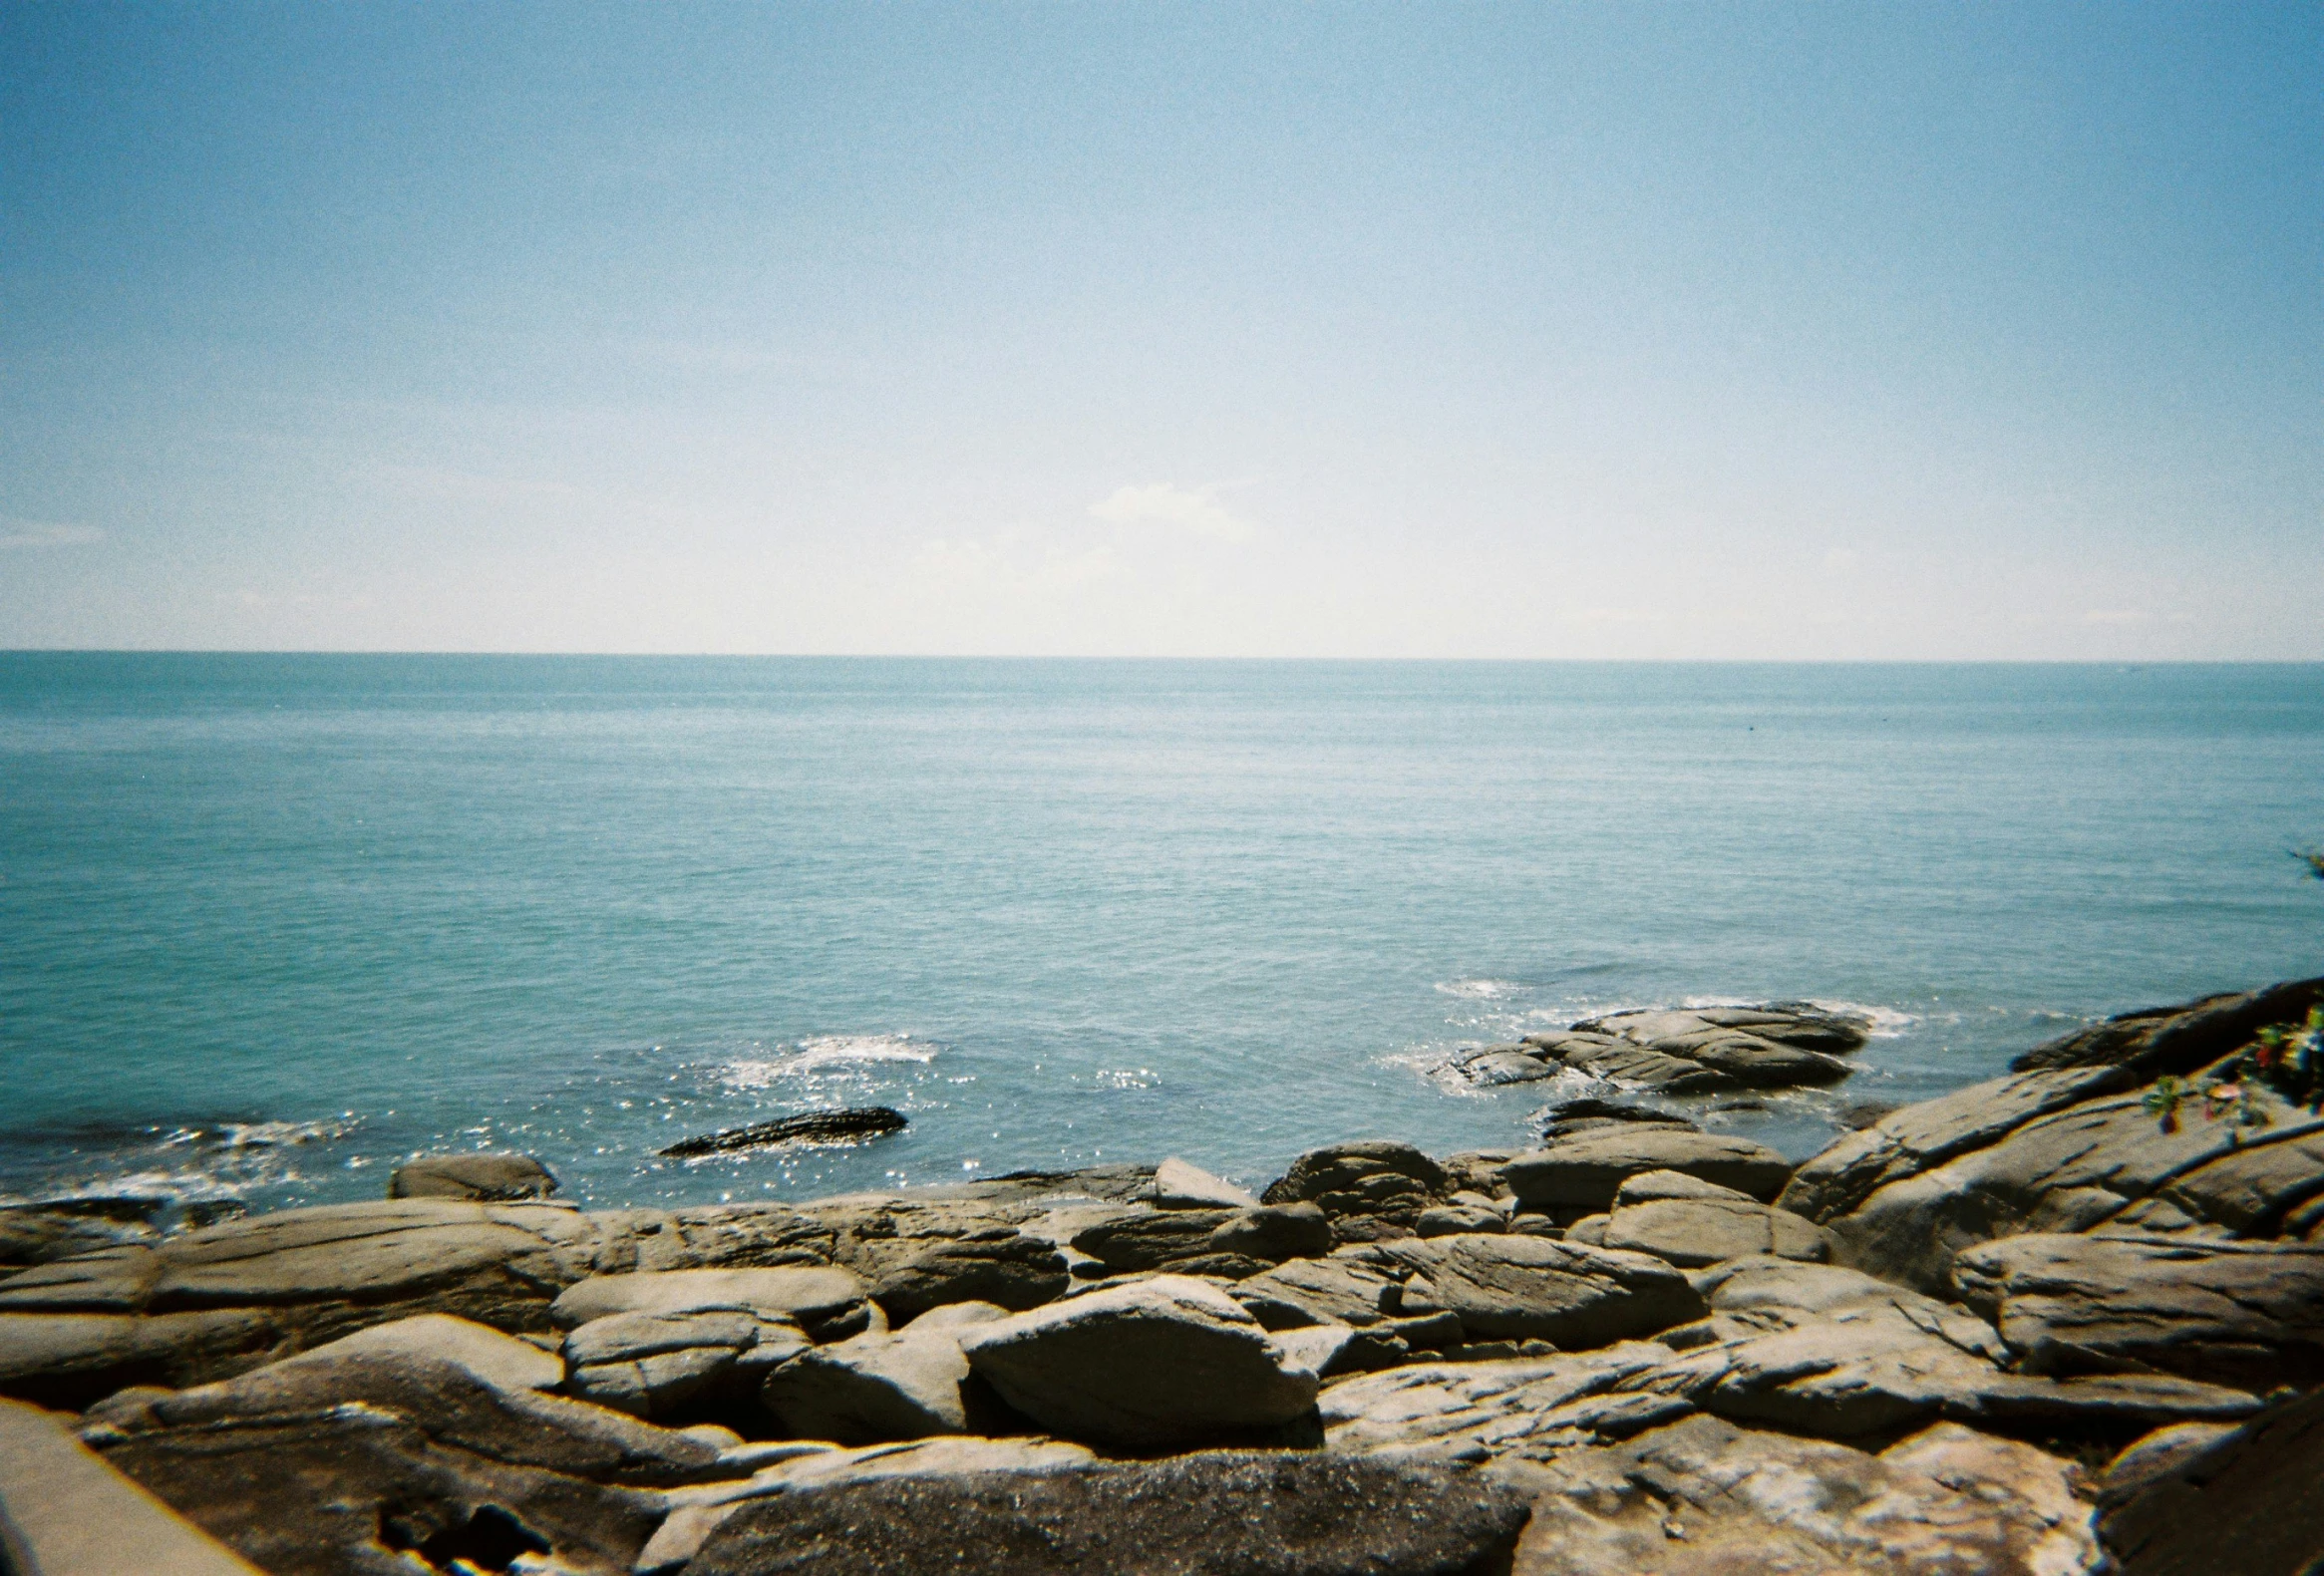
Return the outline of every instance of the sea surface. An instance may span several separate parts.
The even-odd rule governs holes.
[[[1878,1026],[1847,1085],[1708,1116],[1803,1156],[1828,1140],[1841,1102],[1918,1100],[1997,1073],[2011,1054],[2102,1014],[2324,971],[2324,890],[2286,851],[2324,839],[2324,667],[1430,664],[0,654],[0,1198],[141,1192],[261,1206],[379,1196],[400,1157],[485,1147],[534,1151],[588,1204],[774,1198],[1171,1154],[1260,1185],[1303,1148],[1344,1137],[1399,1136],[1435,1151],[1523,1144],[1530,1115],[1570,1083],[1469,1091],[1442,1069],[1454,1050],[1625,1006],[1802,998],[1863,1010]],[[909,1130],[859,1146],[671,1161],[656,1151],[679,1138],[812,1107],[869,1103],[904,1109]]]

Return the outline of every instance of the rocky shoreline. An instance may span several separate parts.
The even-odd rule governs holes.
[[[22,1570],[330,1573],[1162,1572],[1602,1573],[2299,1572],[2324,1554],[2324,1116],[2255,1089],[2237,1120],[2155,1110],[2157,1081],[2198,1077],[2324,1001],[2319,979],[2115,1019],[2026,1053],[2006,1077],[1879,1116],[1805,1162],[1624,1100],[1569,1102],[1549,1112],[1539,1147],[1436,1156],[1384,1139],[1308,1152],[1257,1198],[1175,1159],[781,1204],[586,1211],[555,1201],[549,1172],[523,1155],[456,1156],[405,1166],[387,1198],[160,1230],[88,1207],[0,1212],[0,1535]],[[1464,1077],[1509,1083],[1571,1069],[1661,1097],[1835,1081],[1862,1026],[1787,1003],[1614,1018],[1467,1056]]]

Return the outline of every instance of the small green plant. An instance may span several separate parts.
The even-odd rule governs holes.
[[[2288,1103],[2313,1112],[2324,1111],[2324,1006],[2312,1007],[2303,1025],[2272,1025],[2257,1031],[2252,1046],[2224,1066],[2217,1076],[2189,1081],[2172,1076],[2161,1077],[2142,1098],[2146,1109],[2157,1116],[2163,1134],[2179,1131],[2181,1109],[2198,1102],[2207,1121],[2231,1120],[2237,1141],[2242,1130],[2270,1125],[2273,1119],[2262,1101],[2262,1092],[2271,1091]]]

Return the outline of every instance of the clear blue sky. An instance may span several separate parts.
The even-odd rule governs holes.
[[[674,651],[1868,658],[2324,658],[2324,5],[73,5],[0,2],[0,646]]]

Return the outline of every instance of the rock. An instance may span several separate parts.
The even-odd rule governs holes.
[[[160,1235],[159,1220],[168,1207],[166,1199],[143,1197],[54,1199],[32,1204],[0,1207],[0,1269],[47,1263],[118,1244],[151,1240]]]
[[[1591,1352],[1512,1360],[1415,1363],[1338,1382],[1323,1389],[1318,1404],[1328,1449],[1341,1452],[1394,1454],[1469,1461],[1513,1457],[1542,1457],[1599,1439],[1620,1438],[1693,1412],[1684,1397],[1616,1390],[1624,1381],[1650,1374],[1669,1361],[1669,1350],[1653,1343],[1629,1342]]]
[[[1732,1576],[1739,1572],[1789,1572],[1796,1576],[2061,1576],[2090,1569],[2097,1556],[2073,1466],[2030,1445],[1939,1422],[1874,1455],[1845,1445],[1746,1429],[1699,1415],[1666,1424],[1622,1443],[1567,1451],[1506,1474],[1536,1491],[1532,1518],[1514,1559],[1516,1576]]]
[[[1162,1160],[1156,1168],[1151,1186],[1139,1200],[1161,1209],[1250,1208],[1260,1201],[1243,1189],[1175,1157]]]
[[[794,1435],[856,1444],[985,1430],[978,1424],[995,1423],[992,1406],[982,1400],[960,1343],[962,1332],[1008,1317],[1007,1311],[991,1304],[963,1304],[940,1309],[894,1335],[865,1334],[826,1347],[804,1349],[767,1376],[760,1396],[767,1410]]]
[[[172,1576],[260,1576],[253,1567],[126,1477],[108,1467],[73,1436],[64,1419],[21,1403],[0,1401],[0,1547],[9,1569],[33,1576],[127,1576],[145,1571]]]
[[[872,1195],[827,1200],[806,1207],[805,1214],[831,1230],[833,1261],[860,1274],[892,1323],[907,1323],[932,1308],[949,1303],[988,1302],[1016,1311],[1039,1306],[1061,1295],[1071,1283],[1067,1261],[1055,1244],[1035,1232],[1054,1210],[1033,1197],[915,1196]],[[1129,1193],[1149,1186],[1154,1172],[1125,1167],[1122,1175],[1094,1179]],[[1040,1182],[1022,1182],[1027,1187],[1093,1182],[1088,1173],[1038,1173]],[[1003,1179],[999,1187],[1004,1194],[1023,1180]],[[923,1191],[951,1194],[950,1188]]]
[[[2008,1349],[1990,1325],[1940,1302],[1844,1268],[1763,1258],[1732,1261],[1696,1275],[1694,1283],[1712,1309],[1706,1328],[1678,1331],[1680,1350],[1667,1365],[1624,1385],[1684,1397],[1698,1408],[1733,1420],[1845,1439],[1945,1419],[1979,1424],[2038,1418],[2106,1429],[2247,1416],[2258,1402],[2246,1392],[2163,1376],[2132,1375],[2055,1379],[2007,1372]]]
[[[2101,1505],[2121,1504],[2147,1486],[2171,1474],[2220,1439],[2237,1431],[2236,1423],[2185,1422],[2165,1425],[2148,1432],[2117,1453],[2101,1473],[2097,1485]]]
[[[1416,1233],[1423,1238],[1470,1234],[1504,1234],[1508,1228],[1507,1218],[1492,1207],[1472,1204],[1450,1204],[1424,1210],[1416,1222]]]
[[[930,1475],[950,1478],[1003,1473],[1019,1477],[1088,1465],[1097,1459],[1087,1447],[1047,1438],[987,1439],[957,1436],[934,1436],[903,1443],[844,1449],[814,1441],[749,1447],[766,1461],[745,1478],[668,1491],[670,1512],[636,1559],[636,1576],[671,1576],[687,1567],[712,1532],[730,1516],[759,1500],[778,1495],[818,1492],[849,1484],[894,1477]]]
[[[1617,1191],[1613,1209],[1600,1234],[1605,1247],[1649,1253],[1682,1267],[1699,1267],[1731,1259],[1768,1254],[1816,1262],[1827,1256],[1828,1248],[1820,1229],[1801,1217],[1768,1206],[1743,1193],[1676,1172],[1654,1171],[1628,1177]]]
[[[1316,1327],[1348,1327],[1356,1332],[1355,1340],[1333,1360],[1337,1368],[1370,1368],[1398,1361],[1411,1353],[1438,1348],[1463,1340],[1460,1318],[1438,1306],[1424,1310],[1406,1305],[1409,1274],[1400,1267],[1390,1270],[1340,1254],[1323,1260],[1291,1261],[1234,1285],[1229,1294],[1271,1332]]]
[[[807,1112],[686,1139],[658,1151],[664,1156],[683,1158],[792,1143],[826,1144],[861,1142],[906,1127],[908,1119],[888,1106]]]
[[[69,1376],[68,1389],[84,1403],[129,1384],[206,1382],[377,1324],[423,1313],[449,1313],[512,1333],[548,1330],[548,1304],[561,1288],[595,1273],[726,1264],[827,1263],[831,1236],[791,1210],[767,1205],[587,1213],[550,1204],[492,1205],[441,1199],[412,1199],[281,1211],[34,1267],[0,1282],[0,1391],[72,1405],[50,1376]]]
[[[1410,1234],[1424,1209],[1448,1199],[1453,1183],[1444,1168],[1412,1145],[1390,1140],[1364,1140],[1334,1145],[1302,1154],[1284,1176],[1266,1188],[1261,1200],[1270,1206],[1314,1202],[1331,1221],[1336,1241],[1344,1243]]]
[[[1593,1247],[1602,1247],[1605,1243],[1606,1232],[1611,1220],[1610,1213],[1600,1213],[1583,1217],[1564,1229],[1562,1240]]]
[[[1778,1152],[1750,1140],[1648,1124],[1612,1131],[1592,1131],[1516,1157],[1504,1169],[1504,1177],[1520,1203],[1530,1207],[1571,1206],[1602,1210],[1611,1204],[1623,1180],[1648,1171],[1672,1170],[1765,1200],[1773,1200],[1787,1182],[1793,1167]]]
[[[1471,1083],[1489,1087],[1554,1078],[1564,1070],[1556,1063],[1541,1056],[1535,1048],[1522,1045],[1493,1045],[1462,1052],[1453,1059],[1452,1066]]]
[[[1700,1318],[1705,1306],[1684,1275],[1659,1258],[1528,1236],[1471,1235],[1381,1243],[1371,1249],[1376,1261],[1424,1276],[1444,1308],[1456,1315],[1469,1338],[1544,1339],[1566,1349],[1598,1346]]]
[[[1166,1269],[1175,1273],[1238,1279],[1266,1268],[1266,1262],[1249,1254],[1218,1250],[1212,1243],[1213,1234],[1238,1218],[1241,1212],[1214,1209],[1143,1210],[1117,1216],[1079,1231],[1071,1238],[1071,1247],[1116,1273]]]
[[[767,1373],[810,1347],[798,1325],[741,1309],[717,1308],[666,1313],[628,1312],[595,1319],[578,1326],[564,1338],[563,1357],[570,1374],[566,1387],[575,1397],[640,1418],[673,1424],[704,1418],[750,1416]]]
[[[1580,1022],[1565,1031],[1527,1036],[1521,1045],[1484,1048],[1460,1065],[1482,1082],[1508,1082],[1522,1076],[1517,1063],[1529,1055],[1552,1071],[1564,1069],[1629,1087],[1678,1094],[1836,1083],[1852,1071],[1837,1055],[1860,1048],[1868,1034],[1866,1021],[1794,1002],[1762,1006],[1628,1012]]]
[[[358,1344],[350,1350],[318,1350],[223,1382],[174,1393],[129,1391],[90,1413],[83,1436],[113,1464],[269,1573],[407,1570],[396,1551],[409,1551],[444,1569],[460,1557],[494,1570],[524,1552],[577,1572],[626,1570],[661,1516],[661,1500],[647,1489],[692,1481],[717,1471],[720,1453],[708,1443],[587,1405],[494,1385],[458,1361]]]
[[[961,1343],[972,1366],[1009,1404],[1045,1428],[1072,1438],[1138,1448],[1179,1446],[1288,1423],[1309,1412],[1317,1392],[1314,1373],[1283,1367],[1256,1319],[1223,1293],[1189,1277],[1163,1276],[1088,1295],[966,1330]]]
[[[592,1276],[564,1290],[549,1307],[549,1318],[559,1327],[569,1330],[620,1314],[677,1315],[729,1310],[775,1324],[797,1326],[813,1341],[838,1340],[861,1332],[872,1323],[865,1286],[851,1271],[830,1267],[786,1267],[762,1269],[698,1269]]]
[[[421,1315],[375,1326],[302,1354],[299,1360],[312,1366],[348,1358],[410,1358],[452,1363],[492,1389],[506,1391],[552,1391],[564,1380],[564,1366],[558,1358],[525,1341],[473,1322],[445,1315]]]
[[[2121,1576],[2207,1576],[2230,1568],[2241,1576],[2305,1576],[2324,1561],[2324,1390],[2268,1412],[2120,1491],[2111,1482],[2101,1501],[2097,1535]]]
[[[686,1568],[690,1576],[743,1576],[778,1568],[798,1573],[947,1570],[966,1576],[1040,1576],[1103,1570],[1141,1576],[1174,1572],[1234,1572],[1238,1576],[1338,1576],[1350,1571],[1462,1574],[1504,1568],[1527,1513],[1522,1494],[1472,1473],[1316,1454],[1201,1452],[1157,1461],[1104,1463],[1050,1472],[897,1476],[754,1499],[728,1516]]]
[[[390,1199],[438,1197],[484,1202],[502,1202],[545,1198],[556,1192],[559,1184],[554,1175],[535,1157],[521,1154],[472,1153],[428,1156],[401,1165],[392,1172],[388,1193]]]
[[[1970,1307],[1993,1321],[2027,1372],[2161,1371],[2252,1390],[2324,1384],[2324,1244],[2248,1243],[2108,1234],[2096,1236],[2037,1234],[2005,1238],[1961,1253],[1953,1266],[1959,1294]]]
[[[1833,1114],[1833,1121],[1844,1129],[1852,1131],[1871,1126],[1900,1108],[1895,1103],[1873,1100],[1847,1103]]]
[[[1836,1260],[1925,1290],[1947,1289],[1956,1253],[1995,1238],[2031,1233],[2086,1232],[2102,1226],[2129,1231],[2273,1236],[2293,1206],[2309,1199],[2324,1171],[2324,1119],[2263,1093],[2255,1098],[2271,1123],[2252,1132],[2193,1114],[2167,1133],[2135,1092],[2083,1099],[2021,1122],[1990,1141],[1931,1167],[1889,1177],[1841,1214],[1826,1202],[1854,1188],[1803,1188],[1785,1202],[1828,1227]],[[2115,1076],[2112,1068],[2020,1074],[2018,1080],[2084,1081]],[[1871,1138],[1914,1115],[1909,1108],[1841,1144]]]
[[[1582,1132],[1640,1122],[1671,1126],[1687,1130],[1700,1130],[1699,1124],[1687,1117],[1630,1103],[1584,1097],[1557,1102],[1536,1113],[1534,1119],[1545,1141],[1553,1142]]]
[[[1318,1257],[1330,1252],[1335,1242],[1331,1222],[1317,1205],[1304,1202],[1278,1206],[1259,1206],[1237,1212],[1213,1230],[1206,1244],[1212,1253],[1240,1256],[1271,1264],[1298,1257]]]
[[[2248,1045],[2262,1026],[2301,1023],[2311,1007],[2324,1002],[2324,978],[2272,985],[2249,993],[2216,995],[2185,1004],[2127,1013],[2054,1040],[2021,1055],[2010,1064],[2014,1072],[2105,1066],[2130,1069],[2146,1081],[2164,1074],[2186,1076]]]

